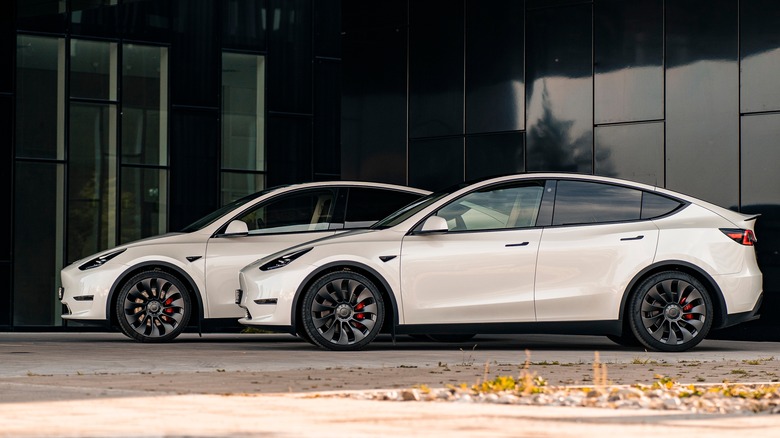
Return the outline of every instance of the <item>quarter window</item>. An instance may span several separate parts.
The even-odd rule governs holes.
[[[670,213],[682,205],[679,201],[659,195],[647,192],[643,192],[642,203],[641,219],[650,219],[662,216]]]

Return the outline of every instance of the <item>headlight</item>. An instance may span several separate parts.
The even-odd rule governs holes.
[[[282,268],[313,249],[311,247],[285,254],[270,261],[262,265],[259,269],[262,271],[274,270],[275,269]]]
[[[81,271],[96,268],[101,266],[110,260],[122,253],[126,251],[126,247],[122,249],[116,250],[90,260],[78,267]]]

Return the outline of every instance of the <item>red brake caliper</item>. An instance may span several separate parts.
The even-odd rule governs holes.
[[[687,299],[688,298],[684,297],[680,300],[680,305],[684,305],[682,309],[685,312],[689,312],[693,307],[692,303],[685,304]],[[683,316],[684,319],[689,320],[694,318],[693,314],[685,313]]]
[[[171,305],[173,300],[172,298],[168,298],[164,303],[164,307],[165,305],[166,307],[164,310],[164,312],[168,314],[172,314],[173,313],[173,309],[166,306],[170,306]]]

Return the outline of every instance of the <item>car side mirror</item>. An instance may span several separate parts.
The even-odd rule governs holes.
[[[424,222],[420,231],[422,233],[441,233],[449,231],[447,220],[442,217],[438,216],[431,216]]]
[[[228,225],[223,235],[230,236],[236,236],[247,235],[249,230],[246,223],[240,220],[232,220]]]

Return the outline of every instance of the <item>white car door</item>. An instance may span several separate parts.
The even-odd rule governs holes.
[[[641,220],[642,192],[631,188],[581,181],[559,181],[557,189],[552,226],[544,229],[539,250],[536,275],[535,301],[537,321],[617,320],[622,296],[629,282],[640,270],[653,262],[659,234],[657,227],[649,220]]]
[[[212,237],[207,244],[205,260],[205,307],[209,318],[238,318],[244,314],[235,303],[235,291],[238,287],[238,271],[248,264],[262,257],[300,243],[331,235],[339,231],[330,229],[335,201],[335,190],[325,189],[313,189],[271,200],[243,213],[238,219],[246,223],[249,230],[247,235],[223,236]]]
[[[534,321],[533,294],[536,257],[542,230],[534,227],[539,210],[543,188],[541,184],[527,183],[523,185],[494,187],[470,193],[450,203],[434,214],[448,220],[449,231],[442,233],[413,233],[403,239],[401,251],[401,290],[405,324],[519,322]]]

